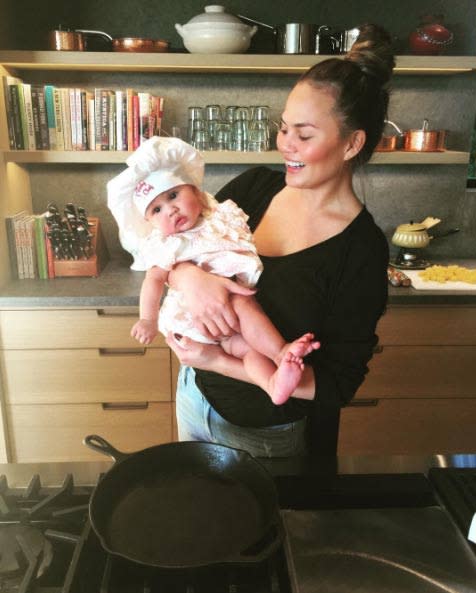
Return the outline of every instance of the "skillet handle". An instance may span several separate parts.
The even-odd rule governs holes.
[[[281,521],[278,521],[271,529],[275,531],[270,540],[265,542],[262,547],[256,551],[255,550],[243,551],[236,557],[230,558],[227,560],[228,562],[247,563],[259,563],[267,559],[278,550],[284,538],[284,528]],[[258,549],[261,545],[257,544]]]
[[[120,461],[129,456],[115,448],[106,440],[102,437],[98,435],[87,435],[83,440],[83,444],[84,444],[91,449],[102,454],[110,457],[116,462]]]

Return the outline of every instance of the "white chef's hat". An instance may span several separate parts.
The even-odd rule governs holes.
[[[154,158],[156,168],[147,176],[138,182],[135,188],[133,196],[133,202],[141,215],[145,216],[146,209],[153,199],[161,193],[178,185],[191,184],[201,189],[204,176],[204,160],[198,151],[192,146],[180,139],[167,137],[154,137],[143,143],[126,162],[130,165],[143,157],[147,159]]]

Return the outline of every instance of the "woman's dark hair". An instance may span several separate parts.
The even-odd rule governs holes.
[[[305,82],[319,88],[330,88],[336,97],[335,110],[341,121],[341,131],[344,135],[361,128],[366,134],[366,141],[362,149],[355,158],[355,164],[364,164],[369,160],[382,135],[389,101],[389,83],[395,63],[391,37],[384,29],[377,25],[366,24],[359,27],[360,33],[356,41],[344,59],[332,58],[323,61],[313,66],[299,78],[298,83]]]

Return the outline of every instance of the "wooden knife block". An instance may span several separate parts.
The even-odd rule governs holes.
[[[77,260],[54,260],[54,269],[55,277],[97,277],[105,266],[109,260],[109,253],[102,232],[99,218],[89,217],[88,221],[94,225],[88,229],[93,236],[92,241],[92,246],[94,253],[90,258]]]

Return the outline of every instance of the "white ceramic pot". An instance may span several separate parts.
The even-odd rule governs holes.
[[[225,8],[220,5],[210,5],[205,7],[205,12],[192,18],[188,23],[183,25],[175,24],[175,28],[183,40],[185,48],[192,53],[245,53],[249,47],[252,36],[258,31],[256,26],[251,27],[245,24],[236,17],[225,12]]]

